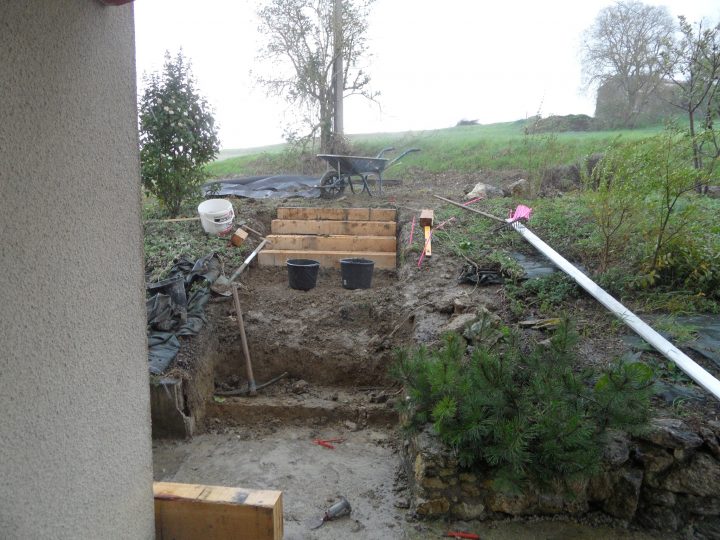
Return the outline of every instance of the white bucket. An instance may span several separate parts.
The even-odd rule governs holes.
[[[209,199],[198,205],[198,211],[203,229],[206,233],[211,234],[221,235],[229,233],[232,229],[235,215],[232,204],[228,201],[224,199]]]

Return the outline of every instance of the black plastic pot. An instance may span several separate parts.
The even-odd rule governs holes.
[[[307,259],[289,259],[287,262],[289,285],[292,289],[307,291],[315,287],[320,264],[318,261]]]
[[[374,261],[360,258],[350,258],[348,259],[341,259],[341,274],[343,287],[347,289],[367,289],[371,287],[372,278],[374,266]]]

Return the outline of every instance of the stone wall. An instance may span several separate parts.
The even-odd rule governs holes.
[[[600,511],[610,516],[648,528],[670,531],[686,530],[698,537],[720,538],[720,423],[712,422],[699,429],[692,429],[681,420],[666,418],[653,419],[650,430],[641,437],[631,438],[620,432],[610,432],[603,454],[602,472],[588,480],[563,485],[553,489],[530,486],[520,495],[509,495],[493,489],[488,472],[461,469],[453,453],[439,441],[430,428],[408,440],[404,448],[405,463],[413,497],[413,509],[419,517],[451,517],[459,519],[482,519],[512,516],[565,514],[579,516],[592,511]]]

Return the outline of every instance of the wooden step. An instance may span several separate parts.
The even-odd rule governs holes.
[[[271,235],[267,236],[271,248],[275,250],[297,250],[336,251],[391,252],[396,253],[396,238],[392,236],[362,236],[340,235],[323,236],[305,235]]]
[[[325,220],[348,221],[395,221],[397,213],[396,209],[386,208],[322,208],[300,207],[281,207],[277,209],[277,218],[288,220]]]
[[[340,259],[351,258],[361,258],[375,261],[375,269],[396,269],[396,252],[339,251],[299,250],[278,250],[272,249],[261,251],[258,255],[258,262],[260,266],[285,266],[288,259],[309,259],[318,261],[323,268],[340,268]]]
[[[271,229],[271,234],[300,234],[333,235],[376,236],[396,236],[396,223],[393,221],[341,221],[319,220],[292,220],[276,219],[272,220]]]

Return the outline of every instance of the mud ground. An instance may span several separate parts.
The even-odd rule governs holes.
[[[155,480],[237,486],[259,489],[283,490],[285,539],[289,540],[354,538],[371,540],[439,538],[451,530],[473,532],[485,540],[504,539],[622,539],[645,540],[654,536],[604,525],[580,524],[568,521],[438,523],[414,521],[406,509],[408,498],[403,479],[399,475],[398,436],[393,430],[365,429],[353,432],[341,424],[317,427],[283,423],[251,428],[220,428],[218,432],[200,435],[187,442],[159,441],[154,444]],[[343,495],[352,505],[351,515],[325,524],[317,530],[310,530],[308,521],[320,514]],[[314,438],[343,438],[344,442],[334,444],[335,449],[328,449],[313,443]]]

